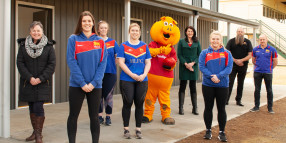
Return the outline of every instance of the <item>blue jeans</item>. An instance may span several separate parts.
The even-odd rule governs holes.
[[[265,84],[267,93],[268,106],[268,110],[271,109],[272,109],[273,105],[273,99],[272,82],[272,74],[268,73],[262,73],[254,72],[254,78],[255,90],[254,94],[255,102],[255,107],[258,107],[259,109],[260,103],[260,95],[262,79],[264,79]]]

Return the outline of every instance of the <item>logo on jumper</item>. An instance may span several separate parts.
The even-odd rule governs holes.
[[[159,58],[165,59],[167,57],[164,55],[157,55],[158,59]]]
[[[210,53],[208,53],[207,56],[212,56],[212,54]]]
[[[220,57],[225,57],[225,54],[224,53],[220,53]]]
[[[106,45],[106,47],[107,49],[112,48],[114,47],[115,41],[113,40],[105,43]]]
[[[100,47],[100,43],[95,41],[93,42],[94,44],[94,48],[99,48]]]
[[[124,44],[123,43],[124,49],[124,53],[134,57],[137,58],[145,54],[146,54],[146,45],[144,45],[136,49],[135,49]]]
[[[271,51],[267,49],[266,48],[266,53],[269,53]]]

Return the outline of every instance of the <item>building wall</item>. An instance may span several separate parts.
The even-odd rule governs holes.
[[[263,7],[261,1],[262,0],[220,0],[219,3],[219,12],[237,17],[245,19],[261,19],[263,16]],[[219,24],[219,30],[225,37],[227,34],[227,23],[222,21],[220,21]],[[238,27],[241,27],[241,25],[233,24],[231,24],[230,31],[230,38],[234,37],[236,35],[236,31]]]
[[[106,20],[110,26],[110,32],[108,36],[115,39],[119,44],[122,43],[122,26],[124,14],[124,0],[83,0],[85,1],[79,0],[20,0],[23,1],[41,4],[45,4],[55,6],[55,40],[58,42],[55,46],[57,61],[55,76],[55,99],[56,103],[68,101],[69,70],[66,61],[66,55],[67,41],[69,37],[74,31],[79,15],[82,11],[87,10],[94,14],[95,17],[95,21]],[[139,19],[143,21],[143,36],[142,38],[144,42],[148,43],[152,41],[149,31],[154,22],[159,20],[161,16],[172,16],[178,23],[179,28],[183,31],[188,24],[189,16],[186,14],[172,11],[167,8],[165,9],[131,2],[131,18]],[[199,19],[198,24],[198,35],[204,49],[208,44],[208,36],[212,29],[217,29],[217,22],[211,22],[205,19]],[[15,88],[19,87],[15,83],[15,74],[11,74],[11,109],[15,108]],[[15,4],[16,0],[12,0],[12,32],[11,41],[15,41]],[[16,72],[15,65],[15,48],[12,48],[11,57],[11,69],[12,73]],[[175,69],[175,76],[173,85],[179,85],[178,70],[178,65]],[[115,90],[115,94],[119,94],[119,82],[117,82],[117,86]],[[119,81],[120,68],[118,66],[118,80]],[[12,46],[10,47],[16,47],[15,42],[11,42]],[[183,38],[184,33],[181,33],[181,38]]]
[[[286,5],[276,0],[262,0],[262,3],[267,6],[275,9],[281,12],[286,13]]]

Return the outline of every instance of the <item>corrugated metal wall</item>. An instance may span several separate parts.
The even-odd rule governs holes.
[[[55,47],[57,59],[56,72],[55,77],[56,97],[55,101],[58,103],[68,101],[68,92],[69,72],[66,61],[66,50],[68,37],[73,33],[80,13],[85,10],[88,10],[94,14],[96,21],[105,20],[110,24],[110,30],[109,37],[115,38],[119,45],[122,41],[122,19],[124,16],[124,0],[51,0],[20,0],[23,1],[41,4],[45,4],[55,6],[55,39],[57,43]],[[156,7],[131,2],[131,18],[134,18],[143,20],[143,39],[147,44],[152,40],[149,34],[149,30],[154,22],[159,20],[161,16],[172,16],[178,23],[178,25],[181,30],[181,37],[182,39],[184,34],[182,32],[188,24],[188,15]],[[213,23],[199,19],[198,24],[198,32],[197,32],[203,48],[208,44],[208,36],[212,29],[217,29],[217,23]],[[15,47],[15,0],[12,0],[12,20],[11,39],[12,37],[11,47]],[[11,74],[11,109],[15,108],[15,89],[19,86],[14,83],[15,79],[14,74]],[[175,76],[173,85],[179,85],[178,70],[178,65],[175,69]],[[15,61],[15,48],[12,48],[11,57],[11,64],[14,65]],[[115,90],[115,94],[119,93],[119,82],[117,82],[117,86]],[[11,65],[11,71],[15,73],[15,67]],[[119,78],[120,69],[118,66],[118,76]]]

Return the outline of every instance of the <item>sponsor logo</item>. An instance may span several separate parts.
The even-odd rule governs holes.
[[[143,63],[144,60],[142,59],[130,59],[130,63]]]
[[[167,57],[164,55],[157,55],[158,58],[162,58],[165,59]]]
[[[94,48],[100,48],[100,43],[95,41],[92,43],[94,44]]]

